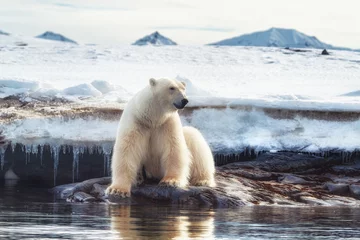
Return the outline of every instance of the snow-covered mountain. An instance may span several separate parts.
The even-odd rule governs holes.
[[[334,49],[344,50],[348,50],[350,49],[339,47],[335,47],[329,44],[324,43],[319,40],[314,36],[309,36],[296,30],[292,29],[272,28],[265,31],[261,31],[243,35],[229,39],[226,39],[209,45],[230,46],[251,46],[274,47],[304,48]]]
[[[46,32],[38,36],[35,37],[38,38],[42,38],[42,39],[58,41],[72,43],[77,44],[76,42],[60,34],[49,31]]]
[[[156,46],[165,45],[177,45],[175,42],[168,38],[167,38],[156,31],[157,32],[155,32],[140,39],[133,43],[133,45],[137,45],[141,46],[146,45],[158,45]]]
[[[0,35],[9,35],[9,33],[5,32],[0,30]]]

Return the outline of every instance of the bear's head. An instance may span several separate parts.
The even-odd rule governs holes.
[[[170,110],[183,109],[188,102],[185,91],[186,86],[184,82],[176,81],[178,80],[164,79],[157,79],[151,78],[149,81],[151,90],[153,94],[157,99],[162,108],[166,108]]]

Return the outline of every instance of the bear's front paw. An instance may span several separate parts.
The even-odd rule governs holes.
[[[169,187],[179,187],[180,185],[180,181],[178,179],[171,177],[166,177],[162,179],[159,184],[160,186]]]
[[[214,187],[216,186],[216,185],[214,181],[212,180],[199,180],[197,181],[191,185],[195,186]]]
[[[116,197],[118,197],[125,198],[130,197],[131,193],[130,195],[130,190],[129,190],[112,185],[110,186],[106,189],[106,195],[112,195]]]

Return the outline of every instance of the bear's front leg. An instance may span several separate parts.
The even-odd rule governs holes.
[[[183,152],[173,151],[163,162],[163,164],[165,164],[165,174],[163,178],[161,179],[160,184],[162,186],[180,187],[184,187],[188,185],[189,169],[190,160],[185,159],[190,157],[184,156],[185,154],[181,153]]]
[[[188,185],[189,175],[189,169],[191,160],[189,151],[186,145],[185,139],[181,130],[180,133],[174,132],[164,137],[165,141],[164,144],[167,146],[164,148],[169,150],[164,154],[161,162],[164,168],[164,177],[160,180],[160,185],[163,186],[184,187]],[[174,131],[177,129],[171,129]]]
[[[131,186],[136,183],[138,171],[139,171],[146,154],[148,141],[146,134],[140,131],[135,130],[125,134],[121,134],[116,141],[113,151],[112,162],[112,184],[107,188],[106,193],[108,194],[117,195],[123,198],[130,197],[131,193]]]

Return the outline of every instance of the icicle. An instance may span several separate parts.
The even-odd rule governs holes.
[[[40,156],[40,161],[42,167],[43,164],[43,153],[44,145],[40,145],[40,154],[39,152]]]
[[[104,155],[104,176],[109,176],[111,173],[111,167],[110,165],[111,161],[110,157],[111,157],[112,144],[103,144],[102,147],[102,151]]]
[[[5,162],[5,148],[0,147],[0,160],[1,170],[3,170]]]
[[[106,155],[104,152],[103,156],[104,160],[103,158],[103,176],[106,176],[107,170],[106,172],[107,166],[107,162]]]
[[[32,146],[32,153],[37,155],[38,153],[38,146],[34,146],[36,145]]]
[[[79,152],[82,154],[84,154],[85,151],[85,147],[79,147]]]
[[[11,143],[11,149],[12,153],[14,153],[16,145],[15,143]]]
[[[33,149],[33,145],[27,145],[25,146],[26,152],[26,164],[30,162],[31,158],[31,154]]]
[[[74,146],[73,149],[73,168],[72,177],[74,183],[76,178],[76,181],[79,177],[78,175],[79,171],[78,173],[79,163],[79,158],[80,150],[78,146]]]
[[[99,154],[103,154],[103,150],[102,146],[98,146],[97,149],[97,150]]]
[[[56,185],[56,180],[58,167],[59,161],[59,146],[52,146],[52,154],[54,161],[54,185]]]
[[[89,146],[88,149],[89,154],[91,155],[95,153],[95,149],[94,146]]]

